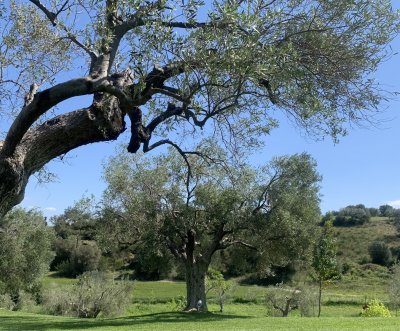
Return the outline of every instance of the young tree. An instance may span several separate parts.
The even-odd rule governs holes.
[[[369,110],[376,110],[381,99],[380,90],[371,77],[387,54],[386,47],[398,30],[398,17],[388,0],[377,1],[357,0],[326,0],[238,1],[218,0],[207,3],[197,0],[180,1],[166,0],[133,1],[112,0],[18,1],[0,3],[0,25],[2,29],[0,40],[0,110],[4,120],[1,130],[6,131],[0,143],[0,218],[22,200],[29,177],[51,160],[85,144],[116,139],[125,129],[125,119],[129,116],[131,137],[128,150],[134,153],[142,147],[145,153],[161,145],[172,145],[185,150],[191,147],[188,137],[209,132],[231,146],[249,148],[260,142],[259,135],[270,131],[277,123],[272,109],[280,109],[310,133],[327,134],[335,138],[345,133],[345,125],[349,120],[357,122],[369,117]],[[90,96],[79,103],[75,97]],[[179,136],[183,142],[172,141]]]
[[[313,261],[312,265],[315,273],[315,277],[318,282],[319,289],[318,302],[318,317],[320,317],[321,310],[322,290],[323,282],[331,279],[338,275],[336,256],[336,242],[333,233],[332,223],[328,220],[324,225],[321,236],[320,237],[314,248]]]
[[[318,185],[320,178],[315,169],[316,165],[309,155],[305,154],[277,158],[257,173],[253,169],[229,167],[226,163],[224,171],[216,164],[195,154],[185,159],[177,153],[171,153],[167,156],[141,160],[137,157],[132,160],[129,156],[121,155],[110,160],[105,173],[108,186],[104,199],[104,203],[107,209],[114,209],[116,215],[120,215],[123,220],[122,228],[129,227],[136,230],[130,232],[136,241],[145,240],[147,232],[158,234],[159,241],[163,243],[185,268],[187,291],[187,310],[196,308],[198,301],[202,300],[202,309],[207,310],[205,278],[214,253],[234,245],[241,245],[258,252],[267,262],[284,264],[305,254],[312,238],[315,226],[319,219],[319,206]],[[186,162],[191,165],[188,170]],[[119,232],[116,226],[114,233]]]
[[[224,306],[228,293],[233,289],[233,283],[230,281],[226,281],[222,273],[214,269],[210,268],[207,273],[206,280],[206,294],[213,291],[216,296],[218,303],[220,307],[221,314],[224,310]]]

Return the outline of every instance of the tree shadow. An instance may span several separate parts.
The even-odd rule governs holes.
[[[231,314],[209,313],[162,312],[160,313],[147,314],[107,319],[87,319],[65,318],[41,315],[33,315],[29,316],[25,315],[7,316],[0,316],[0,330],[7,330],[32,331],[40,330],[41,331],[50,329],[59,330],[79,330],[103,327],[115,327],[118,331],[118,327],[147,325],[165,323],[209,322],[236,319],[241,319],[252,318],[251,316],[247,316]]]

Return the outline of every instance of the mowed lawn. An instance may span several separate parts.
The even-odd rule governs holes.
[[[16,312],[0,311],[0,330],[6,330],[15,331],[19,330],[30,331],[38,330],[43,331],[81,330],[102,331],[147,330],[157,331],[180,330],[197,330],[201,331],[216,330],[288,330],[311,331],[315,330],[338,331],[352,330],[367,331],[398,331],[400,327],[400,318],[393,317],[389,318],[334,317],[310,318],[292,317],[286,318],[254,316],[230,312],[228,308],[225,314],[213,313],[199,313],[165,312],[149,313],[117,318],[98,319],[92,320],[47,316]]]

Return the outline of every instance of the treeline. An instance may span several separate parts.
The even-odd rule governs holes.
[[[378,208],[369,208],[362,204],[355,205],[350,205],[341,209],[338,211],[331,211],[326,213],[322,218],[322,223],[324,223],[328,220],[332,221],[333,225],[338,227],[355,226],[362,225],[369,222],[372,217],[388,217],[396,221],[400,220],[400,210],[386,204],[382,205]]]

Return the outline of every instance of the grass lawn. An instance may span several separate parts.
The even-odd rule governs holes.
[[[259,316],[258,310],[252,314],[248,312],[250,307],[243,309],[245,305],[231,305],[226,307],[226,312],[222,314],[218,313],[190,313],[163,311],[164,305],[151,305],[152,313],[139,309],[136,314],[118,318],[97,319],[93,320],[38,315],[18,312],[0,311],[0,330],[25,331],[48,331],[77,330],[105,331],[144,330],[160,331],[177,330],[197,330],[201,331],[216,330],[261,330],[267,330],[330,331],[358,330],[363,331],[375,330],[386,331],[399,331],[400,318],[372,318],[350,317],[332,317],[310,318],[293,317],[285,318]]]

